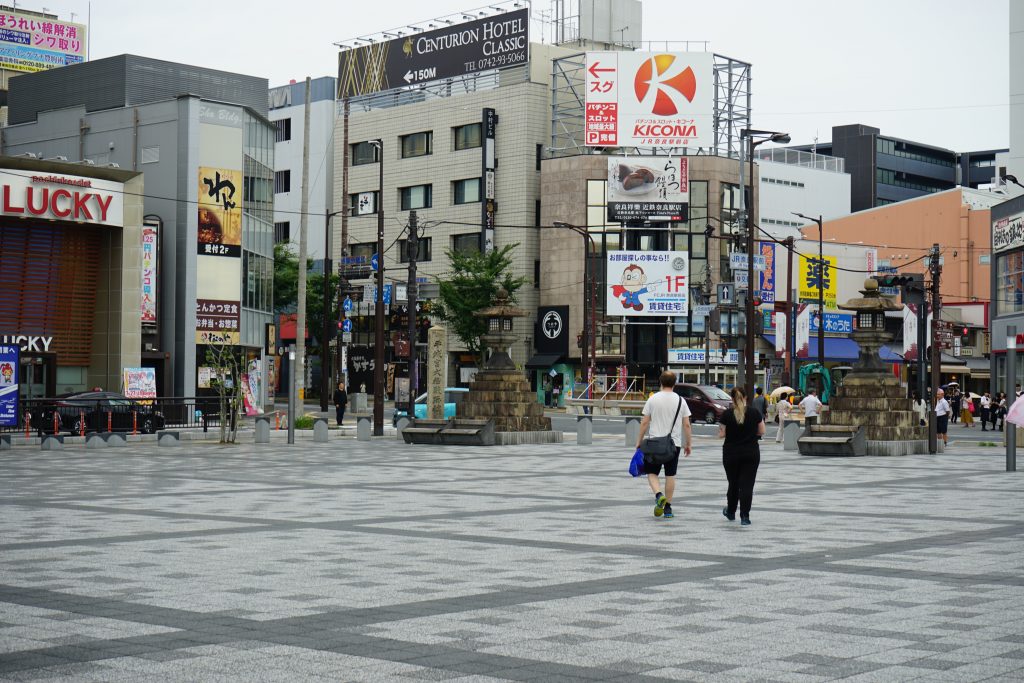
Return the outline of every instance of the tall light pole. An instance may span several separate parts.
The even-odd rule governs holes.
[[[745,302],[745,315],[746,321],[744,358],[745,372],[745,391],[751,401],[754,393],[754,360],[755,356],[754,293],[756,284],[754,266],[755,247],[753,217],[753,207],[746,207],[745,194],[742,179],[742,157],[740,163],[740,206],[745,216],[747,263],[747,294]],[[765,142],[788,143],[791,139],[787,133],[745,128],[740,130],[741,142],[741,151],[743,138],[747,139],[749,151],[749,171],[751,188],[753,189],[754,154],[757,146]],[[752,190],[751,195],[752,201],[754,194]]]
[[[818,345],[818,362],[821,367],[823,375],[825,371],[825,356],[824,347],[825,313],[823,289],[826,266],[823,256],[823,224],[821,215],[815,218],[796,212],[791,212],[796,216],[813,222],[817,224],[819,236],[818,283],[818,304],[819,312]]]
[[[584,306],[590,310],[583,313],[589,327],[587,335],[589,343],[584,346],[582,353],[584,362],[586,362],[587,345],[590,349],[588,386],[593,397],[593,384],[596,374],[596,277],[590,265],[590,259],[588,251],[588,246],[593,253],[598,253],[593,237],[586,228],[560,221],[555,221],[553,226],[570,229],[584,238],[584,277],[588,284],[589,306]]]
[[[384,424],[385,345],[384,312],[384,215],[383,211],[384,179],[383,163],[384,153],[382,138],[371,142],[378,149],[379,185],[377,201],[377,260],[375,314],[375,346],[373,432],[373,436],[382,436]]]

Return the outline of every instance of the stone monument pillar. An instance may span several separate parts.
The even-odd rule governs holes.
[[[447,328],[440,326],[433,326],[428,331],[427,378],[427,418],[432,419],[444,419],[444,392],[447,382],[447,374],[446,370],[448,350],[447,341]]]

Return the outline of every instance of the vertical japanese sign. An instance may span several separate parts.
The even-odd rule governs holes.
[[[157,324],[157,318],[158,234],[159,224],[146,221],[142,229],[142,280],[141,319],[143,324]]]
[[[198,208],[198,248],[200,254],[237,257],[241,255],[241,239],[242,205],[241,198],[242,172],[236,169],[216,168],[200,166],[198,178],[199,187]]]
[[[482,227],[481,246],[485,254],[494,250],[494,231],[496,207],[495,192],[495,160],[496,128],[498,117],[493,108],[484,108],[482,120],[482,164],[481,187],[482,191],[481,214]]]
[[[916,361],[918,356],[918,313],[916,304],[906,304],[903,308],[903,355],[904,361]]]
[[[776,273],[775,264],[775,242],[759,242],[759,252],[764,260],[764,269],[758,271],[758,287],[760,294],[763,303],[774,303],[776,299],[775,277]]]
[[[19,385],[20,363],[20,346],[3,344],[0,348],[0,426],[14,427],[18,425],[19,413]]]
[[[797,309],[795,339],[795,358],[809,358],[809,352],[810,326],[811,308],[808,304],[797,304]]]
[[[208,344],[239,344],[240,307],[237,301],[227,300],[197,299],[196,314],[197,343]]]
[[[876,276],[878,270],[877,259],[877,248],[869,248],[865,250],[865,262],[867,275],[870,277]]]
[[[787,323],[787,314],[780,312],[774,313],[775,327],[775,350],[776,358],[783,358],[787,357],[788,346],[789,326]]]
[[[608,183],[607,208],[608,220],[612,222],[657,220],[668,221],[686,221],[689,196],[688,159],[684,157],[646,157],[608,157]]]
[[[86,58],[87,41],[86,37],[87,27],[82,24],[60,21],[52,17],[22,14],[5,7],[0,13],[0,68],[24,72],[36,72],[83,62]]]
[[[445,388],[447,381],[447,361],[448,349],[446,328],[439,326],[433,326],[428,331],[427,386],[428,392],[427,405],[429,419],[444,419]]]
[[[676,52],[666,53],[624,52],[587,52],[584,75],[586,90],[584,141],[587,146],[692,147],[711,147],[714,143],[713,117],[714,103],[713,56],[709,53]]]
[[[809,257],[801,255],[799,260],[798,295],[798,300],[814,303],[818,302],[820,282],[826,308],[836,308],[837,286],[836,256],[824,256],[824,263],[820,262],[817,257]]]

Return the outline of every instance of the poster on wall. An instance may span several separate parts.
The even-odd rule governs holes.
[[[786,314],[781,312],[776,312],[774,316],[775,328],[775,352],[776,358],[785,358],[787,354],[789,327],[786,323]]]
[[[18,427],[19,413],[19,385],[20,363],[20,349],[17,345],[1,344],[0,349],[0,426]]]
[[[242,174],[241,170],[200,166],[198,174],[199,191],[198,206],[198,254],[237,257],[241,255],[242,206]]]
[[[638,221],[684,221],[688,219],[687,212],[689,198],[688,159],[684,157],[608,157],[607,214],[609,222]]]
[[[837,307],[837,260],[835,256],[825,255],[823,264],[815,257],[809,257],[801,255],[799,260],[798,283],[798,300],[807,302],[816,303],[819,298],[819,282],[820,284],[826,309]]]
[[[607,281],[609,285],[606,295],[606,313],[610,316],[684,316],[688,314],[689,264],[687,252],[675,251],[656,252],[652,251],[612,251],[607,254]]]
[[[757,270],[758,284],[761,298],[763,303],[774,303],[776,300],[776,293],[775,278],[776,274],[775,263],[775,258],[776,246],[774,242],[759,242],[759,252],[764,260],[764,269]]]
[[[125,397],[134,399],[157,398],[156,377],[155,368],[124,368],[122,372],[122,392]]]
[[[811,307],[806,304],[797,304],[795,340],[795,358],[809,358],[810,327]]]
[[[141,319],[143,324],[157,324],[157,255],[158,228],[156,224],[147,222],[142,227],[142,284]]]

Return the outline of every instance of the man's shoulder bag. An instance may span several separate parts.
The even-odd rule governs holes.
[[[683,399],[679,396],[679,403],[672,421],[670,424],[670,430],[668,435],[656,437],[647,437],[641,443],[640,449],[644,456],[645,463],[650,464],[664,464],[672,460],[675,456],[675,449],[672,434],[676,420],[678,417]]]

